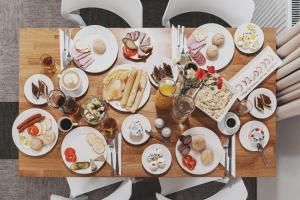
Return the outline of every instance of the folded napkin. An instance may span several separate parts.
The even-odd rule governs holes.
[[[172,25],[171,31],[172,49],[172,60],[173,64],[175,64],[179,61],[180,57],[179,56],[181,52],[180,53],[177,47],[177,42],[178,38],[177,33],[177,28]],[[184,49],[186,53],[188,51],[187,44],[187,40],[184,36]]]
[[[119,140],[118,144],[119,148],[118,147],[119,156],[118,154],[119,162],[119,173],[121,176],[121,151],[122,145],[121,147],[122,141],[122,136],[120,132],[118,135],[118,140]],[[110,149],[107,147],[108,148],[107,155],[107,163],[111,165],[111,153]],[[113,154],[113,160],[114,166],[113,166],[116,171],[116,156],[115,151],[112,152]]]
[[[234,135],[236,134],[232,135],[232,145],[231,149],[232,153],[231,159],[232,167],[232,174],[231,174],[234,178],[236,175],[236,144],[235,146],[236,142],[236,135]],[[223,154],[224,156],[222,158],[221,163],[224,167],[225,165],[225,150]],[[229,173],[229,157],[227,157],[227,169]],[[228,151],[229,153],[229,148]]]
[[[63,66],[63,58],[66,58],[67,54],[67,46],[68,37],[66,33],[65,38],[64,37],[64,33],[63,29],[59,29],[59,37],[60,53],[60,67],[62,71],[64,67]],[[66,52],[64,52],[64,43],[65,41],[66,51]]]

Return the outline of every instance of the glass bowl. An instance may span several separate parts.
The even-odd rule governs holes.
[[[108,103],[104,100],[103,99],[96,96],[93,96],[87,99],[81,104],[80,109],[82,119],[86,121],[88,123],[93,125],[97,125],[101,123],[102,119],[104,119],[107,113],[108,105]]]

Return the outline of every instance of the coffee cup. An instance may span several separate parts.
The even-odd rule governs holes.
[[[239,130],[240,126],[240,122],[239,117],[235,114],[231,112],[228,112],[225,116],[223,120],[222,120],[218,123],[218,127],[221,132],[226,135],[232,135],[236,133]]]
[[[58,121],[58,127],[60,131],[65,132],[70,132],[68,131],[72,130],[73,127],[78,126],[78,123],[73,123],[71,119],[68,117],[61,117]]]
[[[59,79],[59,83],[62,88],[66,91],[71,92],[76,92],[81,89],[80,88],[82,84],[80,75],[76,68],[73,69],[71,68],[64,70],[63,73],[58,75]]]

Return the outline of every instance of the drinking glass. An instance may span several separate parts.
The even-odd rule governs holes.
[[[168,109],[172,106],[173,100],[174,95],[176,90],[176,84],[174,80],[170,78],[163,78],[159,83],[158,88],[155,99],[155,103],[156,107],[162,110]]]
[[[246,99],[241,101],[240,101],[237,106],[236,109],[236,113],[238,116],[242,116],[250,112],[251,112],[251,111],[253,107],[252,103],[248,100]]]
[[[110,117],[109,117],[105,119],[104,119],[102,123],[102,128],[105,135],[109,140],[113,139],[115,136],[115,135],[117,128],[117,123],[115,119]]]
[[[40,62],[41,64],[49,73],[53,73],[53,75],[56,71],[56,66],[54,58],[48,54],[42,54],[40,58]]]
[[[172,116],[173,120],[177,123],[181,123],[185,121],[195,109],[195,104],[194,100],[191,96],[183,95],[179,95],[174,98],[173,105]]]
[[[75,115],[79,114],[80,108],[78,104],[75,99],[76,98],[74,98],[67,96],[65,102],[64,107],[63,105],[63,110],[65,114],[70,115]]]

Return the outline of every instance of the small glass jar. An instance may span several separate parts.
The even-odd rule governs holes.
[[[176,84],[174,80],[170,78],[164,78],[159,82],[158,89],[156,93],[155,102],[156,107],[159,109],[163,110],[168,109],[172,106],[173,102],[173,98],[176,90]]]

